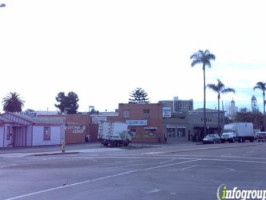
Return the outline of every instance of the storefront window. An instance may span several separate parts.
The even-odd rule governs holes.
[[[174,137],[175,137],[175,128],[167,128],[167,133],[169,138]]]
[[[133,139],[134,138],[136,137],[136,129],[130,129],[130,133],[129,133]]]
[[[185,128],[177,128],[177,137],[185,137]]]
[[[156,129],[154,128],[145,128],[145,135],[148,136],[156,136]]]

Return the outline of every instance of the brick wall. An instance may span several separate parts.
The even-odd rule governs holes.
[[[153,143],[164,142],[163,127],[162,106],[161,104],[140,104],[130,103],[128,104],[119,104],[119,110],[118,108],[119,115],[116,119],[117,121],[126,122],[126,120],[145,120],[147,121],[147,125],[139,126],[129,126],[129,129],[136,129],[136,136],[137,137],[133,138],[133,142],[142,142]],[[156,128],[156,130],[154,134],[149,134],[147,130],[145,129],[152,127]],[[144,110],[148,110],[149,112],[149,117],[145,117]],[[124,111],[129,111],[129,115],[127,119],[124,115]]]
[[[77,114],[70,114],[66,115],[66,130],[65,132],[66,144],[72,144],[81,143],[85,143],[86,139],[85,141],[86,135],[90,134],[89,133],[90,117],[89,115]]]

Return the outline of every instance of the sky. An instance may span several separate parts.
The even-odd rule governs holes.
[[[203,108],[203,74],[201,65],[191,66],[190,56],[199,50],[207,49],[216,56],[216,60],[211,62],[212,67],[206,69],[206,83],[217,83],[218,78],[228,87],[234,88],[236,92],[222,95],[223,104],[226,108],[233,98],[237,106],[250,108],[252,95],[256,96],[262,112],[262,92],[258,90],[254,92],[253,89],[258,81],[266,82],[266,33],[265,22],[266,16],[264,0],[188,0],[184,1],[168,0],[40,0],[1,0],[0,3],[5,3],[6,7],[0,9],[0,70],[1,74],[0,83],[0,97],[1,101],[9,92],[17,92],[26,103],[23,109],[46,110],[55,111],[55,98],[59,92],[75,92],[79,97],[79,111],[87,112],[90,106],[94,106],[97,111],[113,111],[117,108],[119,103],[127,103],[130,92],[137,88],[143,88],[147,93],[151,103],[156,103],[160,100],[171,100],[176,96],[184,100],[193,99],[195,108]],[[217,108],[217,94],[207,88],[207,108]]]

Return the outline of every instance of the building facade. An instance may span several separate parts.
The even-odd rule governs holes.
[[[182,113],[178,113],[174,114],[170,117],[166,118],[164,118],[164,131],[167,142],[191,141],[201,141],[204,136],[204,129],[203,120],[204,118],[203,109],[199,109],[188,112]],[[218,133],[218,110],[206,109],[206,122],[207,134],[214,133]],[[224,122],[223,123],[224,115],[224,111],[220,111],[221,121],[221,126],[223,126]]]
[[[19,114],[9,113],[5,113],[1,115],[0,122],[0,147],[26,147],[48,145],[59,145],[65,139],[64,128],[64,124],[58,121],[54,120],[44,120]]]
[[[120,103],[118,110],[118,117],[114,118],[113,117],[113,121],[117,120],[118,121],[127,123],[129,128],[130,133],[133,137],[133,142],[140,142],[159,143],[164,142],[163,126],[162,105],[158,103],[158,104],[145,103],[141,104],[135,103],[130,103],[126,104]]]

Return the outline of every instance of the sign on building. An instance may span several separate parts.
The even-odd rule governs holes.
[[[128,124],[128,126],[146,126],[147,124],[147,120],[126,120],[126,124]]]
[[[103,121],[107,121],[107,117],[105,116],[92,116],[92,123],[94,124],[98,124]]]
[[[168,118],[166,117],[171,117],[171,112],[172,114],[171,107],[163,107],[163,117]]]

